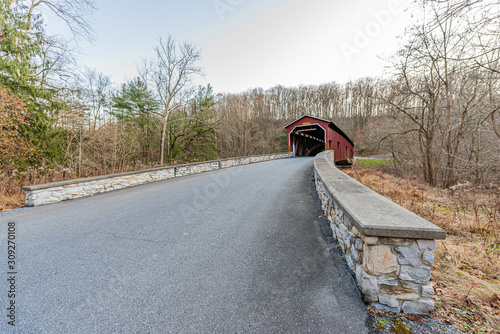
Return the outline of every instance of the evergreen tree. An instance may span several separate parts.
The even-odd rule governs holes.
[[[195,94],[185,108],[173,113],[168,125],[168,130],[169,160],[208,160],[216,158],[217,154],[215,140],[215,129],[218,124],[218,120],[214,112],[215,99],[214,99],[212,87],[209,85],[205,87],[200,86]]]
[[[116,110],[109,112],[118,119],[130,125],[128,128],[129,131],[139,131],[138,139],[141,147],[141,158],[143,162],[150,162],[152,157],[151,150],[154,146],[157,146],[157,129],[159,125],[159,120],[154,116],[153,112],[159,108],[159,103],[155,99],[145,83],[138,78],[122,84],[120,91],[113,97],[113,108]]]
[[[40,73],[44,72],[44,67],[49,66],[48,62],[43,62],[43,46],[44,40],[43,21],[40,15],[29,13],[28,8],[23,2],[0,0],[0,85],[4,87],[12,94],[23,100],[28,111],[25,123],[20,125],[26,139],[37,148],[38,154],[27,160],[26,164],[33,165],[49,164],[60,161],[63,156],[61,149],[62,143],[60,139],[61,133],[54,128],[54,115],[63,107],[58,96],[59,89],[55,86],[48,83],[40,77]]]

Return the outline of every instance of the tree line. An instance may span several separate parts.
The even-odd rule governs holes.
[[[331,82],[316,86],[258,88],[237,94],[216,94],[211,86],[195,87],[192,81],[202,74],[200,50],[191,43],[178,41],[170,35],[159,40],[153,59],[145,59],[138,68],[139,76],[119,85],[114,84],[106,74],[90,69],[78,69],[75,60],[75,41],[92,38],[92,30],[86,19],[94,9],[92,1],[12,1],[0,0],[0,111],[1,115],[0,160],[3,175],[39,175],[55,169],[64,170],[74,178],[172,163],[265,153],[287,150],[284,125],[305,114],[332,120],[355,141],[358,154],[392,153],[398,172],[421,178],[433,186],[448,187],[466,180],[481,185],[499,181],[500,152],[499,95],[500,18],[498,1],[465,0],[443,1],[419,0],[413,9],[416,19],[403,36],[405,42],[397,54],[387,62],[392,74],[384,78],[365,78],[342,84]],[[72,34],[68,40],[45,33],[41,7],[52,12],[66,22]]]

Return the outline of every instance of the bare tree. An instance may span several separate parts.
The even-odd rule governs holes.
[[[398,135],[401,140],[411,141],[416,138],[415,148],[420,154],[419,163],[426,181],[433,185],[451,186],[464,177],[470,179],[474,177],[476,183],[480,183],[485,166],[485,142],[490,136],[484,136],[486,120],[494,120],[494,115],[498,109],[493,103],[488,103],[490,87],[498,85],[498,79],[492,70],[494,56],[498,51],[498,44],[487,45],[498,37],[498,9],[494,11],[490,1],[421,1],[421,20],[411,26],[406,35],[408,42],[394,59],[393,66],[396,70],[395,84],[383,98],[386,103],[402,117],[406,119],[405,127],[389,135]]]
[[[83,106],[84,105],[89,117],[88,122],[88,126],[89,130],[96,130],[103,118],[105,114],[105,108],[109,105],[111,97],[111,85],[112,85],[110,77],[100,72],[98,72],[94,69],[86,68],[83,72],[78,81],[80,85],[78,89]]]
[[[95,9],[94,0],[28,0],[30,1],[12,0],[13,6],[17,7],[19,11],[23,13],[26,21],[26,32],[37,43],[40,50],[39,55],[36,60],[37,66],[37,78],[41,86],[47,86],[53,89],[57,89],[69,81],[72,76],[71,72],[67,66],[75,63],[75,53],[77,50],[77,44],[80,39],[93,40],[93,30],[91,24],[91,17]],[[71,37],[64,37],[61,35],[50,35],[46,33],[43,18],[41,14],[44,10],[49,12],[65,23],[70,33]]]
[[[43,22],[37,14],[37,10],[42,9],[42,8],[49,11],[54,15],[66,23],[67,26],[72,33],[73,37],[82,37],[86,39],[93,39],[93,30],[90,22],[90,18],[95,9],[94,0],[32,0],[28,1],[18,0],[11,1],[19,6],[26,6],[27,10],[27,18],[30,31],[35,31],[39,25],[43,25]]]
[[[145,81],[151,82],[154,88],[161,106],[161,110],[157,113],[161,120],[160,164],[164,163],[167,124],[172,113],[182,107],[189,99],[193,92],[192,80],[194,76],[202,75],[202,69],[197,65],[201,58],[201,52],[191,43],[186,41],[180,44],[170,35],[165,39],[160,38],[159,45],[155,48],[156,58],[148,64],[145,62],[140,70],[141,75]]]

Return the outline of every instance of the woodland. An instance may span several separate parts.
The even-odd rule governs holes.
[[[414,2],[414,22],[409,25],[402,39],[400,50],[387,61],[388,74],[382,78],[363,78],[341,84],[333,82],[295,87],[276,86],[266,90],[258,88],[239,93],[216,93],[212,86],[196,87],[192,81],[203,73],[202,52],[190,42],[177,40],[172,36],[159,37],[152,59],[139,59],[138,76],[126,82],[115,83],[104,73],[78,66],[77,41],[92,38],[93,32],[87,18],[96,9],[92,0],[42,0],[36,1],[2,0],[0,4],[0,159],[1,193],[5,196],[19,192],[19,186],[72,178],[77,178],[184,162],[286,151],[284,125],[305,114],[332,120],[355,142],[357,155],[392,153],[395,172],[402,176],[418,179],[431,186],[446,188],[465,182],[478,186],[498,185],[500,160],[499,81],[500,30],[499,1],[451,1],[421,0]],[[70,38],[47,34],[42,9],[62,18],[71,32]]]

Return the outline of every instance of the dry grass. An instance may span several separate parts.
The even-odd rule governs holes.
[[[4,174],[0,174],[0,213],[2,213],[23,206],[25,197],[24,195],[24,191],[21,191],[21,183],[14,178],[8,177]]]
[[[0,172],[0,213],[4,212],[24,206],[25,196],[24,192],[21,188],[24,186],[61,181],[75,178],[73,173],[68,168],[56,168],[45,173],[43,173],[39,170],[33,169],[21,175],[16,175],[16,173],[6,172]]]
[[[446,240],[438,241],[434,261],[432,283],[436,291],[435,301],[436,307],[431,316],[452,324],[463,330],[479,333],[500,333],[500,189],[471,188],[470,186],[457,187],[453,190],[447,190],[432,188],[415,181],[399,178],[374,168],[345,170],[347,174],[386,197],[446,230],[447,234]]]

